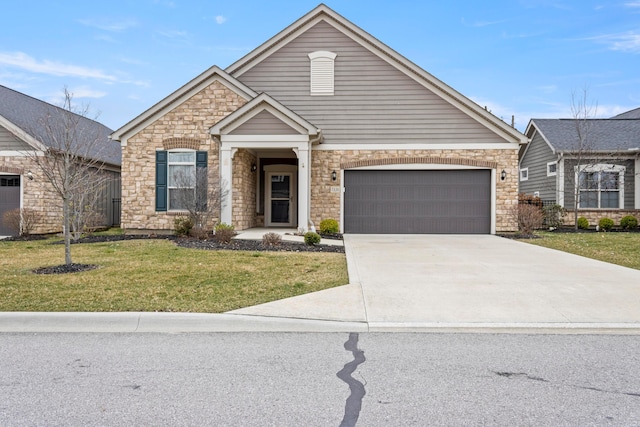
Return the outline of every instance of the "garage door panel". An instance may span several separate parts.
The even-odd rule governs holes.
[[[345,171],[345,233],[356,233],[405,234],[409,233],[422,234],[462,233],[467,234],[489,233],[491,222],[491,175],[489,170],[396,171]]]

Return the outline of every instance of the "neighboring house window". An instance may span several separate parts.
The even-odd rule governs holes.
[[[556,176],[557,174],[557,162],[551,162],[547,163],[547,176]]]
[[[200,193],[206,194],[206,188],[196,188],[197,180],[200,186],[207,186],[196,177],[207,173],[199,172],[207,167],[207,152],[187,150],[172,150],[170,151],[156,151],[156,211],[179,210],[186,210],[191,202],[196,202],[196,196],[200,200]]]
[[[578,174],[579,203],[578,208],[612,208],[617,209],[623,207],[624,194],[623,196],[625,167],[605,164],[582,166]]]
[[[524,169],[520,169],[520,181],[527,181],[528,179],[528,168],[522,168]]]
[[[334,95],[334,62],[337,55],[334,53],[326,51],[317,51],[309,54],[310,62],[310,91],[311,95]]]

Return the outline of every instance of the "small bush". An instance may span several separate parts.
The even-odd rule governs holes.
[[[181,236],[189,236],[192,229],[194,225],[192,219],[186,216],[179,216],[174,219],[174,230],[176,235]]]
[[[262,238],[262,242],[264,246],[279,246],[282,240],[282,237],[279,233],[270,232],[265,234],[264,234]]]
[[[552,228],[560,228],[563,224],[563,219],[566,215],[566,211],[561,205],[555,204],[554,205],[543,207],[544,217],[544,224]]]
[[[330,219],[325,219],[320,222],[320,232],[324,234],[328,234],[337,233],[339,232],[339,226],[338,222],[334,219],[328,218]]]
[[[609,231],[613,228],[614,224],[614,222],[612,219],[608,218],[604,218],[600,219],[598,224],[600,229],[604,231]]]
[[[189,235],[199,240],[205,240],[209,237],[209,233],[207,229],[204,227],[200,225],[196,225],[190,230]]]
[[[20,207],[12,210],[5,212],[2,218],[2,221],[5,226],[13,230],[17,234],[21,236],[29,236],[40,221],[41,216],[37,211],[27,208],[20,209]]]
[[[519,231],[523,234],[528,236],[532,235],[534,230],[541,228],[544,220],[544,214],[539,206],[532,204],[519,204],[517,208],[517,218]]]
[[[222,243],[230,243],[231,239],[237,234],[234,229],[235,226],[224,223],[219,223],[215,228],[215,236],[216,240]]]
[[[304,237],[304,241],[306,245],[308,245],[312,246],[320,243],[322,237],[318,234],[310,231],[310,232],[305,233]]]
[[[582,230],[585,230],[589,228],[589,220],[586,218],[582,216],[579,218],[578,219],[578,228]]]
[[[528,204],[540,207],[544,206],[543,205],[542,199],[539,197],[523,193],[519,193],[518,196],[518,200],[519,204]]]
[[[638,220],[633,216],[631,215],[627,215],[629,216],[624,216],[620,221],[620,225],[623,229],[627,230],[631,230],[637,228],[638,224]]]

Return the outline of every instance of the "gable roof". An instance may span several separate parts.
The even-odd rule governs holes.
[[[111,134],[112,139],[120,141],[134,134],[147,125],[174,108],[216,81],[219,81],[239,95],[248,100],[255,98],[258,94],[250,88],[228,74],[217,66],[213,66],[208,69],[148,109],[141,114],[118,129]]]
[[[640,119],[640,106],[639,108],[633,109],[631,110],[612,117],[614,119]]]
[[[31,145],[34,149],[41,150],[47,147],[56,148],[57,146],[50,131],[46,130],[45,121],[48,117],[60,117],[69,113],[69,111],[29,96],[4,86],[0,85],[0,124],[20,139]],[[88,157],[113,165],[121,165],[121,149],[119,145],[108,138],[112,130],[98,122],[71,112],[78,119],[76,131],[81,135],[90,135],[92,140],[98,138],[98,144],[93,144],[89,148]]]
[[[586,119],[588,144],[593,151],[604,152],[623,152],[640,147],[640,120],[622,119],[614,118],[610,119]],[[535,131],[539,133],[555,153],[560,152],[571,152],[576,150],[580,143],[575,119],[531,119],[526,131],[527,136],[532,137]]]
[[[320,137],[321,130],[316,127],[265,93],[263,93],[224,118],[210,129],[210,133],[214,135],[231,132],[238,127],[263,111],[268,111],[278,119],[301,134],[308,135],[314,137]]]
[[[525,136],[480,106],[441,81],[340,15],[325,5],[321,4],[245,56],[225,69],[230,74],[238,78],[273,53],[321,21],[326,22],[374,54],[405,74],[472,118],[508,141],[526,144],[527,140]]]

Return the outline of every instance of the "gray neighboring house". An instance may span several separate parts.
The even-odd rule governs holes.
[[[575,119],[531,119],[525,133],[531,142],[521,149],[519,171],[520,193],[540,197],[545,204],[558,204],[572,211],[577,188],[579,215],[587,218],[592,225],[605,216],[617,222],[625,215],[640,216],[640,108],[606,119],[587,119],[582,128],[586,130],[586,148],[580,155],[577,123]],[[564,220],[572,223],[572,216],[568,215]]]
[[[40,221],[34,229],[34,233],[49,233],[58,232],[62,230],[61,211],[61,202],[28,153],[38,152],[55,145],[44,125],[44,118],[67,113],[61,108],[0,85],[0,235],[10,235],[16,232],[7,228],[2,222],[2,216],[5,212],[18,208],[32,209],[40,214]],[[111,129],[93,120],[79,116],[78,129],[82,133],[98,137],[105,144],[95,151],[95,159],[105,163],[105,173],[111,175],[108,185],[103,191],[99,202],[98,211],[102,214],[104,225],[108,226],[118,224],[120,220],[120,199],[121,189],[120,180],[121,150],[119,144],[110,140]]]

